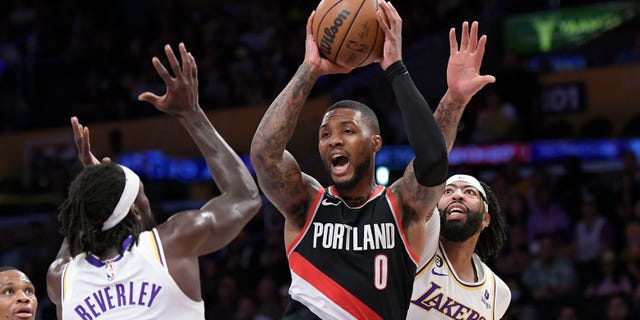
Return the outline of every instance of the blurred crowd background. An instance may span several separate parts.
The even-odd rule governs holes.
[[[509,239],[501,255],[488,263],[512,289],[512,303],[504,319],[637,319],[640,315],[640,141],[640,105],[597,106],[611,112],[595,113],[593,100],[616,92],[590,92],[592,77],[618,88],[635,87],[636,96],[616,97],[621,101],[639,101],[636,78],[613,77],[625,70],[640,70],[640,10],[637,1],[622,2],[634,8],[621,22],[598,25],[603,32],[583,42],[547,50],[523,52],[509,44],[508,19],[537,12],[545,13],[615,3],[606,1],[550,0],[443,0],[433,1],[399,0],[392,2],[403,18],[404,59],[414,80],[433,108],[446,89],[445,72],[448,54],[448,29],[460,28],[462,21],[480,21],[480,33],[489,35],[482,73],[495,75],[498,81],[482,90],[466,109],[456,147],[481,147],[501,145],[529,145],[544,141],[608,141],[626,146],[612,159],[597,161],[577,155],[556,157],[554,161],[538,162],[515,157],[493,162],[457,161],[450,170],[478,175],[493,188],[500,201]],[[304,51],[304,25],[318,2],[295,0],[271,1],[196,0],[80,1],[5,0],[0,3],[0,141],[27,140],[24,149],[0,148],[0,265],[14,265],[24,270],[35,284],[40,303],[40,319],[55,319],[55,308],[46,297],[45,273],[62,240],[58,234],[57,207],[65,196],[69,182],[81,169],[72,140],[47,143],[46,130],[68,130],[69,117],[75,115],[89,127],[165,117],[151,106],[137,101],[138,93],[150,90],[161,94],[164,86],[150,62],[154,55],[164,60],[163,45],[184,42],[195,57],[199,67],[201,107],[215,118],[216,113],[257,107],[263,112],[302,62]],[[288,301],[287,290],[290,278],[285,253],[281,215],[265,200],[263,209],[231,244],[219,252],[201,257],[201,276],[207,319],[279,319]],[[379,114],[385,145],[407,145],[401,120],[382,71],[375,64],[346,74],[320,78],[311,96],[331,99],[352,98],[368,104]],[[181,209],[196,207],[217,193],[209,180],[157,179],[150,176],[143,182],[159,223]],[[566,77],[578,84],[576,111],[549,113],[549,91],[557,77]],[[127,130],[109,132],[109,143],[93,150],[101,157],[147,151],[126,149],[127,141],[147,138],[143,135],[127,135]],[[304,170],[314,171],[319,166],[315,147],[307,154],[296,154]],[[24,154],[24,161],[19,168],[7,165],[9,154]],[[244,156],[248,152],[248,144],[235,149]],[[253,131],[240,134],[251,138]],[[601,78],[598,72],[614,76]],[[391,171],[392,180],[400,173]],[[245,119],[232,119],[241,125]],[[306,142],[314,147],[318,140]]]

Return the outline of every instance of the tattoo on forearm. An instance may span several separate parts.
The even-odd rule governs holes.
[[[413,170],[413,163],[411,162],[405,171],[402,184],[395,184],[396,187],[393,193],[403,193],[405,206],[403,207],[404,213],[403,224],[405,227],[416,221],[423,221],[431,213],[425,210],[416,209],[412,206],[406,206],[406,204],[412,203],[416,204],[418,208],[425,208],[434,205],[442,194],[438,188],[422,186],[418,183]]]
[[[462,114],[463,109],[464,111],[464,106],[456,104],[450,103],[444,103],[441,101],[437,107],[435,117],[438,124],[445,140],[448,150],[450,150],[453,146],[457,132],[458,125],[460,121]]]
[[[275,100],[272,105],[265,114],[262,123],[265,126],[260,128],[261,133],[260,137],[265,146],[264,150],[268,150],[272,152],[281,152],[293,133],[301,108],[309,94],[315,82],[307,66],[302,66],[294,76],[287,87],[283,91]]]

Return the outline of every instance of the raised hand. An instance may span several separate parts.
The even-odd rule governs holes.
[[[92,153],[90,147],[90,135],[89,128],[80,124],[76,116],[71,117],[71,125],[73,130],[74,138],[79,158],[84,167],[88,167],[90,166],[99,164],[100,162]],[[110,158],[106,157],[102,161],[110,161]]]
[[[378,23],[385,34],[385,38],[383,48],[383,56],[379,63],[382,69],[385,70],[392,64],[402,59],[402,20],[399,14],[393,5],[387,1],[383,0],[379,2],[379,7],[376,13]]]
[[[145,92],[139,95],[138,99],[141,101],[146,101],[154,105],[158,110],[175,116],[180,117],[187,113],[195,111],[200,109],[198,102],[198,88],[197,67],[194,57],[186,49],[184,44],[180,43],[179,48],[182,64],[178,61],[171,48],[168,44],[164,47],[166,55],[172,70],[175,77],[172,77],[157,57],[152,57],[152,62],[159,75],[163,80],[166,86],[166,94],[159,96],[150,92]]]
[[[313,11],[308,18],[306,28],[305,51],[304,63],[309,65],[317,76],[328,74],[345,73],[349,73],[354,68],[341,66],[321,56],[318,46],[313,33],[312,23],[315,15],[315,11]]]
[[[469,24],[465,21],[462,26],[462,33],[459,47],[456,36],[455,28],[451,28],[449,33],[450,51],[450,55],[447,68],[447,81],[449,93],[462,105],[466,105],[475,94],[487,84],[495,82],[495,77],[488,75],[480,75],[479,73],[485,49],[487,37],[483,34],[478,40],[478,22],[474,20],[469,31]]]

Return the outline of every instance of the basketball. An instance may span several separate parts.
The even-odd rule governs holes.
[[[383,49],[384,33],[378,24],[376,17],[376,11],[378,7],[378,0],[322,0],[317,6],[312,24],[314,36],[320,52],[323,57],[341,66],[354,67],[365,66],[381,58]]]

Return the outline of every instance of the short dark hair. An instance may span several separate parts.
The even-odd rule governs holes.
[[[129,214],[119,223],[115,227],[102,232],[102,225],[110,216],[119,200],[125,185],[125,177],[124,172],[120,166],[112,162],[106,162],[83,169],[71,183],[69,187],[68,197],[59,208],[60,212],[58,218],[61,224],[60,232],[67,240],[69,247],[70,254],[74,256],[82,252],[89,251],[99,256],[115,246],[121,255],[124,250],[120,245],[130,234],[134,236],[133,243],[137,244],[138,236],[143,228],[141,223],[133,216]]]
[[[486,201],[488,205],[488,209],[491,220],[489,226],[480,233],[476,246],[475,251],[483,261],[491,257],[497,257],[501,250],[506,240],[506,233],[504,229],[504,221],[501,215],[501,210],[497,198],[490,187],[486,183],[479,181],[486,194]]]
[[[341,100],[336,102],[329,106],[325,112],[326,114],[333,110],[342,108],[354,110],[360,112],[367,123],[374,130],[375,134],[380,134],[380,128],[378,119],[376,115],[371,108],[364,104],[360,102],[353,100]]]
[[[16,267],[12,266],[1,266],[0,268],[0,272],[8,271],[10,270],[14,270],[22,272],[21,270]]]

